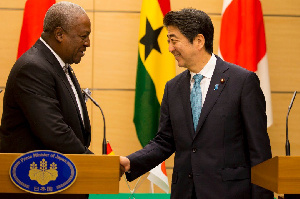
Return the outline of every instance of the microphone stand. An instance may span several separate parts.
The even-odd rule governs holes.
[[[288,119],[289,113],[292,107],[293,103],[293,102],[295,99],[297,91],[295,91],[289,107],[288,110],[288,112],[286,118],[286,143],[285,147],[286,151],[286,156],[290,156],[290,145],[288,137]]]
[[[82,89],[82,91],[96,106],[100,109],[103,119],[104,128],[103,131],[103,137],[102,150],[102,154],[105,155],[107,154],[107,149],[106,134],[106,127],[104,114],[101,108],[98,103],[94,100],[86,90]]]

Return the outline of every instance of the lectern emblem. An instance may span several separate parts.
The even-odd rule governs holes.
[[[40,162],[40,168],[38,168],[36,163],[34,162],[31,164],[30,165],[29,176],[31,180],[36,180],[40,185],[44,185],[48,184],[49,181],[53,181],[57,179],[58,175],[57,166],[54,162],[51,164],[49,169],[47,169],[47,160],[46,162],[44,158]]]
[[[64,190],[71,186],[75,180],[77,175],[76,169],[74,164],[65,156],[63,154],[52,151],[33,151],[25,154],[21,156],[14,161],[10,169],[10,175],[11,179],[16,186],[25,191],[37,194],[50,194],[59,192]]]

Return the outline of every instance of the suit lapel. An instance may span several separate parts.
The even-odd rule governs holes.
[[[75,106],[78,117],[82,130],[82,132],[86,138],[84,144],[87,145],[90,143],[90,136],[89,136],[91,132],[90,122],[89,119],[86,106],[82,95],[81,89],[78,82],[76,77],[75,76],[73,69],[70,67],[71,72],[69,72],[70,77],[74,85],[76,90],[81,104],[83,115],[83,117],[84,123],[83,123],[80,112],[75,95],[67,77],[61,66],[59,64],[60,69],[58,69],[58,74],[68,90],[69,93],[72,99],[74,106]]]
[[[74,102],[76,102],[76,99],[74,94],[73,93],[70,83],[69,83],[65,73],[62,68],[58,61],[54,55],[47,46],[45,46],[43,42],[39,40],[38,40],[35,45],[35,47],[36,47],[42,51],[47,61],[53,66],[54,70],[58,76],[59,76],[63,83],[66,87],[68,89],[69,93],[70,94],[73,101]]]
[[[61,79],[61,80],[66,87],[70,96],[71,96],[73,103],[76,109],[77,115],[78,113],[78,118],[82,127],[82,129],[85,129],[85,132],[82,133],[90,133],[90,122],[88,119],[88,115],[86,106],[82,96],[79,84],[76,78],[75,78],[73,70],[71,68],[71,73],[69,73],[76,90],[79,97],[83,112],[84,125],[81,117],[80,110],[79,110],[75,95],[67,77],[60,64],[58,64],[57,70],[56,70],[58,75]]]
[[[79,99],[82,107],[83,117],[85,125],[85,128],[87,132],[90,132],[90,122],[88,118],[89,118],[88,115],[87,108],[85,102],[83,98],[82,92],[78,81],[72,68],[70,66],[70,76],[73,82],[75,87],[78,94]],[[77,108],[79,112],[80,115],[80,112],[78,108]],[[76,103],[77,105],[77,102]]]
[[[77,103],[76,98],[74,94],[70,84],[68,80],[66,75],[61,66],[56,58],[50,50],[42,41],[38,40],[37,41],[34,46],[43,52],[44,55],[47,61],[53,66],[54,70],[61,80],[61,81],[65,86],[66,87],[75,107],[80,121],[82,126],[84,126],[80,116],[80,112]],[[88,116],[87,109],[85,105],[85,103],[83,103],[83,98],[81,94],[81,90],[79,93],[78,88],[80,89],[79,85],[76,79],[74,82],[73,80],[76,89],[78,93],[80,100],[80,101],[82,104],[84,115],[85,124],[87,124],[86,127],[86,131],[89,132],[90,132],[90,123],[88,120]]]
[[[217,58],[216,66],[210,83],[207,94],[206,93],[205,101],[202,108],[201,113],[195,135],[195,137],[203,125],[208,115],[216,103],[219,98],[220,95],[225,87],[227,82],[229,79],[228,75],[224,72],[229,69],[228,68],[224,63],[226,63],[220,58],[216,56]],[[223,83],[222,84],[221,79],[225,79]],[[219,87],[216,90],[215,87]]]
[[[71,87],[71,83],[70,85],[68,78],[67,80],[67,77],[60,64],[59,63],[54,65],[53,65],[55,69],[55,70],[60,78],[62,82],[65,86],[66,87],[71,98],[76,109],[78,116],[79,119],[83,126],[84,126],[82,122],[79,109],[77,103],[75,95]],[[76,86],[75,87],[76,89]]]
[[[187,69],[184,73],[182,78],[180,82],[179,83],[179,87],[181,99],[182,104],[186,120],[187,126],[190,133],[191,131],[191,134],[192,138],[195,133],[193,125],[192,113],[190,101],[190,77],[191,79],[190,73]]]

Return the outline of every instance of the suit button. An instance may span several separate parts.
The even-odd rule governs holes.
[[[192,151],[194,153],[198,150],[195,148],[193,148]]]
[[[193,174],[191,172],[188,176],[189,178],[193,178]]]

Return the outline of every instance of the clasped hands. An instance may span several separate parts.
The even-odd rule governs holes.
[[[129,171],[130,167],[130,161],[127,157],[121,156],[120,157],[120,173],[119,180],[121,180],[121,178],[125,172]]]

